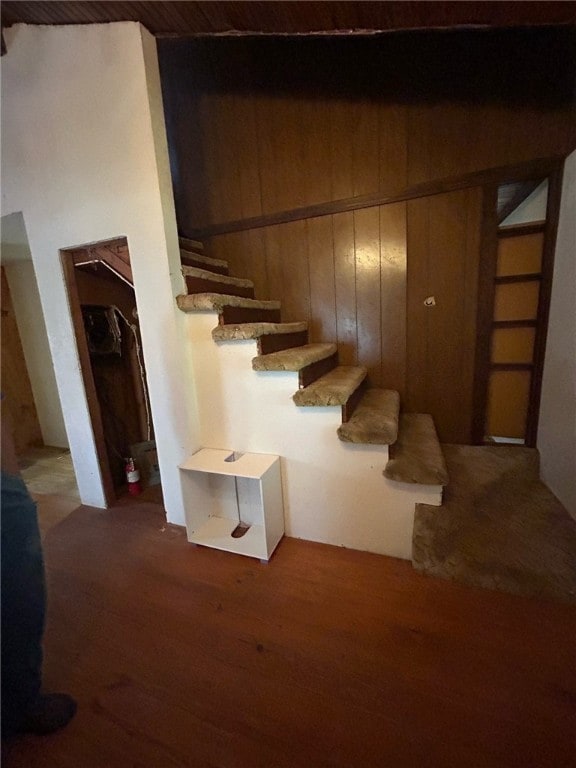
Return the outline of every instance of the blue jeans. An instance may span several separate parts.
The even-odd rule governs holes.
[[[1,472],[1,592],[2,602],[1,625],[2,697],[1,712],[3,737],[10,736],[22,725],[28,712],[40,693],[42,669],[42,639],[44,630],[46,597],[43,555],[38,525],[36,507],[21,477]]]

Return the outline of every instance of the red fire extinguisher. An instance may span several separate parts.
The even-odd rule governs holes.
[[[135,467],[134,460],[131,458],[127,458],[125,467],[127,483],[128,483],[128,492],[132,495],[139,495],[141,492],[140,478],[139,471]]]

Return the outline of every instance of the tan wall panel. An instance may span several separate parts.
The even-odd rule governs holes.
[[[497,276],[504,276],[537,273],[541,272],[543,241],[544,237],[543,233],[536,233],[521,236],[500,238],[498,246]]]
[[[493,330],[491,360],[494,363],[531,363],[533,360],[535,333],[535,328],[524,328],[498,328]]]
[[[523,439],[525,435],[531,380],[531,373],[527,371],[492,371],[489,380],[486,434],[490,436],[517,438]]]
[[[500,321],[531,320],[535,319],[537,315],[539,291],[539,282],[533,281],[531,282],[514,283],[497,285],[495,290],[494,321]]]

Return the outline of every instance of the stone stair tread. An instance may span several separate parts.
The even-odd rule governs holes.
[[[191,250],[180,248],[180,252],[181,258],[185,259],[188,258],[193,260],[198,263],[204,264],[208,270],[211,267],[227,268],[229,266],[227,261],[206,256],[201,253],[197,253]]]
[[[360,385],[368,373],[368,368],[361,366],[338,366],[306,387],[297,391],[293,396],[295,404],[301,406],[339,406],[344,405],[352,394]]]
[[[330,357],[337,352],[337,345],[332,343],[315,343],[292,348],[256,357],[252,361],[252,366],[254,370],[261,371],[299,371],[309,365],[320,360]]]
[[[400,427],[397,441],[390,449],[390,458],[384,470],[384,475],[391,480],[407,483],[416,483],[426,485],[447,485],[449,479],[445,459],[437,435],[432,416],[428,414],[405,413],[400,415]]]
[[[197,250],[203,252],[204,248],[204,244],[200,241],[180,236],[179,237],[179,244],[181,248],[193,251]]]
[[[366,391],[355,410],[349,421],[341,425],[338,429],[338,437],[345,442],[388,445],[396,441],[398,433],[398,419],[400,400],[398,392],[391,390],[373,388]]]
[[[244,308],[249,309],[280,310],[280,301],[261,301],[253,299],[244,298],[231,295],[208,292],[206,293],[178,295],[177,300],[178,307],[183,311],[187,312],[200,311],[219,311],[227,306]]]
[[[213,329],[212,336],[215,341],[240,340],[256,339],[265,335],[280,334],[299,333],[307,331],[308,326],[307,322],[278,323],[262,322],[255,322],[251,323],[244,323],[220,325]]]
[[[189,276],[220,283],[224,285],[231,285],[239,287],[252,288],[254,287],[254,283],[248,279],[239,278],[218,274],[201,268],[189,266],[182,266],[182,272],[184,276]]]

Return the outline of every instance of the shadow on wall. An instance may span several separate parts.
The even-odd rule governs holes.
[[[19,361],[3,355],[3,391],[13,388],[13,420],[16,431],[22,429],[32,416],[36,420],[43,444],[67,449],[68,442],[43,314],[38,285],[29,245],[24,218],[22,211],[1,217],[1,242],[2,264],[10,294],[14,323],[13,334],[19,336]],[[25,397],[22,375],[29,380],[30,403],[22,402]],[[25,419],[20,419],[20,410],[25,406]],[[20,367],[16,369],[7,364],[9,359]]]

